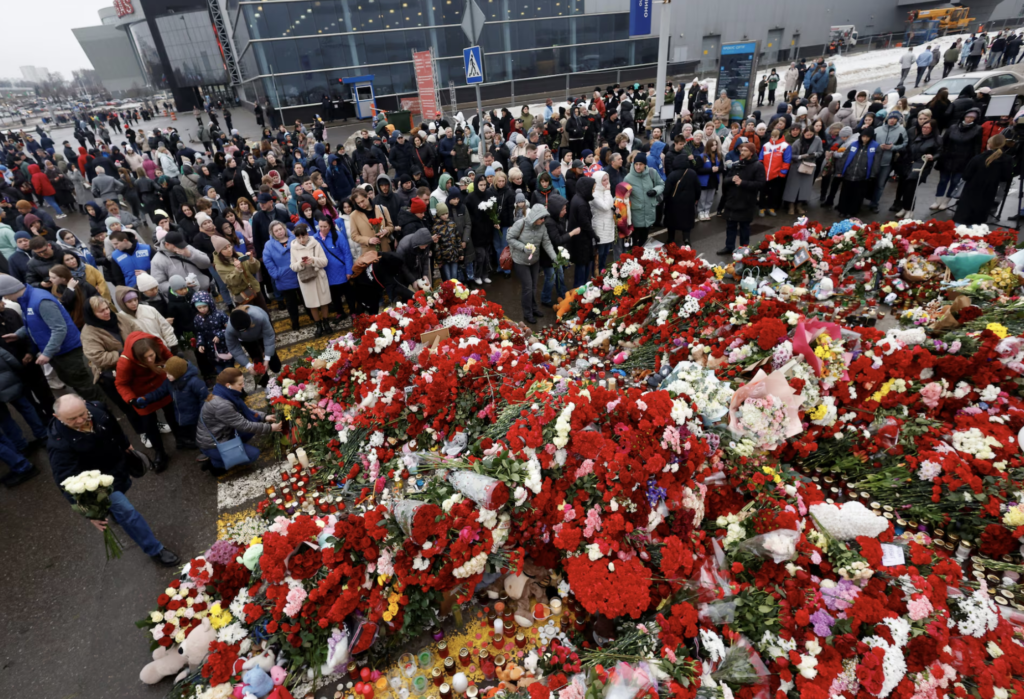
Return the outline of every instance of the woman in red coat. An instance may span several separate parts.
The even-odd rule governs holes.
[[[195,443],[183,439],[176,420],[172,404],[173,400],[164,365],[173,355],[160,339],[150,334],[138,331],[129,334],[124,343],[124,348],[116,366],[115,386],[122,398],[132,406],[141,418],[144,431],[156,450],[156,471],[162,471],[167,467],[168,457],[162,442],[157,416],[157,411],[164,407],[164,418],[175,436],[177,449],[197,449]]]
[[[36,195],[41,198],[55,210],[57,219],[66,217],[55,197],[56,191],[49,179],[37,164],[30,164],[28,168],[31,178],[31,184]]]

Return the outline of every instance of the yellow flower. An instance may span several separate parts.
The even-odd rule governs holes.
[[[1004,326],[998,323],[989,323],[986,327],[986,329],[991,331],[995,334],[1001,339],[1006,337],[1008,333],[1008,329]]]
[[[391,622],[393,618],[393,614],[389,611],[386,611],[383,615],[383,620],[386,622]]]
[[[230,624],[233,618],[229,611],[226,609],[222,609],[219,602],[211,606],[209,616],[213,629],[219,629]]]
[[[1007,526],[1016,528],[1024,525],[1024,508],[1018,505],[1007,512],[1004,516],[1003,523]]]
[[[717,279],[720,280],[724,278],[725,274],[725,269],[720,266],[715,266],[713,271]]]
[[[826,404],[822,403],[812,410],[809,414],[809,418],[812,420],[820,420],[825,418],[828,413],[828,407]]]
[[[627,288],[626,285],[619,285],[614,288],[614,294],[615,296],[619,296],[626,291]]]
[[[252,538],[250,542],[250,546],[254,546],[257,545],[262,544],[262,538],[258,536],[256,536]]]
[[[398,613],[398,605],[393,603],[389,605],[388,610],[390,613],[394,615]]]

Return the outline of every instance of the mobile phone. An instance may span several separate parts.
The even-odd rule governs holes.
[[[242,262],[246,262],[250,260],[250,256],[247,252],[246,254],[241,254],[238,259]]]

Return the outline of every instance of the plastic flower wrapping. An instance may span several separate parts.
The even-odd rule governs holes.
[[[560,302],[557,323],[537,334],[510,319],[481,292],[451,281],[356,323],[324,351],[285,368],[267,393],[302,453],[279,466],[282,480],[259,505],[259,525],[248,522],[193,559],[141,624],[155,647],[176,648],[198,632],[208,653],[174,685],[179,696],[305,696],[410,695],[399,676],[401,655],[461,642],[468,628],[486,643],[503,632],[473,621],[477,612],[501,618],[526,644],[488,659],[477,646],[466,679],[482,697],[589,699],[656,697],[1003,699],[1024,695],[1024,564],[1024,461],[1020,439],[1024,425],[1024,311],[1012,232],[908,220],[881,225],[850,220],[826,228],[805,219],[777,231],[724,267],[675,246],[634,249]],[[974,298],[943,285],[944,256],[991,254],[978,273],[1005,279]],[[269,657],[274,676],[269,686],[254,668]]]

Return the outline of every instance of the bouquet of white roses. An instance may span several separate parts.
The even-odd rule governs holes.
[[[571,264],[569,251],[565,248],[560,246],[556,248],[557,257],[553,262],[554,266],[560,269],[565,267]]]
[[[91,520],[106,520],[110,513],[113,476],[103,474],[98,470],[90,470],[68,478],[61,482],[61,487],[72,496],[75,501],[71,508],[76,512]],[[123,549],[108,525],[103,531],[107,559],[120,557]]]
[[[499,224],[499,215],[500,213],[497,206],[497,201],[495,197],[492,197],[478,204],[478,208],[482,211],[485,211],[493,224]]]

